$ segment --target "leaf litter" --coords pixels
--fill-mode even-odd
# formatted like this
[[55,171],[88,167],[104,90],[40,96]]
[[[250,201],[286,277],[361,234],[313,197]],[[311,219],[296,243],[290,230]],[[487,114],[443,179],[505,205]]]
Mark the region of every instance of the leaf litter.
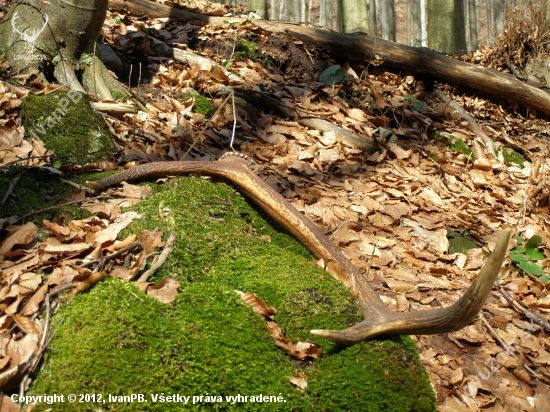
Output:
[[[545,277],[550,276],[549,131],[545,118],[501,99],[437,83],[437,87],[476,119],[498,150],[489,154],[459,114],[432,94],[425,80],[410,73],[396,74],[374,66],[359,77],[345,61],[342,65],[348,81],[328,86],[318,80],[320,72],[336,61],[304,43],[278,39],[247,21],[214,26],[163,19],[144,20],[125,14],[123,23],[110,11],[101,34],[130,63],[145,55],[147,71],[143,84],[133,90],[145,104],[135,115],[104,116],[122,150],[118,159],[127,165],[164,160],[215,160],[228,149],[235,124],[234,147],[254,160],[255,171],[299,210],[317,224],[368,277],[387,305],[397,311],[422,310],[451,305],[466,291],[502,228],[512,226],[524,239],[541,236],[539,264],[544,277],[518,271],[509,259],[480,316],[469,326],[451,334],[413,337],[437,395],[438,410],[543,410],[550,395],[550,328],[550,284]],[[122,210],[151,195],[149,188],[126,184],[120,189],[109,189],[109,201],[84,201],[81,206],[96,216],[64,225],[61,221],[43,222],[49,237],[39,242],[35,225],[10,216],[0,220],[4,235],[0,248],[0,328],[2,332],[0,387],[30,371],[45,346],[44,323],[37,316],[57,291],[72,287],[71,295],[85,290],[107,275],[136,281],[157,247],[164,247],[158,230],[118,240],[118,233],[139,215]],[[0,81],[0,158],[3,166],[38,167],[48,164],[50,156],[41,142],[25,140],[18,113],[22,98],[30,93],[43,93],[58,86],[37,87],[33,76],[19,76],[17,84]],[[383,148],[373,155],[358,149],[333,132],[309,128],[279,116],[269,103],[251,108],[246,99],[265,95],[360,135],[377,138]],[[297,359],[316,358],[322,349],[308,342],[290,343],[273,320],[276,308],[267,308],[262,299],[249,290],[242,298],[266,319],[267,327],[278,346]],[[154,43],[165,43],[178,50],[191,51],[202,58],[191,65],[172,58],[160,58],[143,44],[145,30]],[[175,299],[179,283],[169,277],[158,285],[138,281],[139,288],[167,304]],[[184,100],[183,88],[191,88],[209,99],[215,112],[210,119],[192,109],[197,99]],[[463,233],[480,248],[449,255],[449,230]],[[231,52],[235,38],[254,40],[257,56],[238,58]],[[113,162],[71,168],[72,173],[115,169]],[[505,150],[520,150],[527,161],[520,165],[505,159]],[[227,87],[232,87],[245,102],[234,106],[226,100]],[[302,390],[307,383],[307,376],[295,376],[290,381]],[[459,139],[476,157],[456,148]],[[77,190],[73,196],[80,198],[86,193]]]

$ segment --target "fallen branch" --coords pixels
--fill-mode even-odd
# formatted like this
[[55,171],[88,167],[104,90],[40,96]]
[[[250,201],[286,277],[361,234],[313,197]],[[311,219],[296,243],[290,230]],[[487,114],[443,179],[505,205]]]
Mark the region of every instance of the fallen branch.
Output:
[[[426,48],[406,46],[368,36],[363,33],[338,33],[325,29],[303,25],[273,21],[255,20],[253,24],[270,33],[283,34],[296,38],[306,43],[327,51],[336,56],[345,55],[346,60],[352,59],[365,66],[371,61],[376,60],[383,66],[403,71],[410,71],[426,77],[483,91],[525,104],[550,116],[550,93],[523,82],[512,75],[450,58]],[[207,24],[220,25],[230,22],[248,23],[248,18],[213,17],[202,15],[144,0],[109,0],[109,5],[116,9],[126,9],[132,13],[145,14],[150,18],[167,17],[174,19],[183,18],[190,21],[199,21]]]
[[98,111],[116,113],[136,113],[137,109],[135,106],[130,104],[114,103],[95,102],[91,104],[93,104],[94,108]]
[[486,151],[490,158],[494,158],[495,156],[494,144],[491,138],[484,133],[481,128],[473,117],[468,113],[459,105],[453,101],[440,90],[435,90],[435,94],[442,102],[446,103],[461,115],[463,119],[467,121],[469,125],[472,132],[483,141]]

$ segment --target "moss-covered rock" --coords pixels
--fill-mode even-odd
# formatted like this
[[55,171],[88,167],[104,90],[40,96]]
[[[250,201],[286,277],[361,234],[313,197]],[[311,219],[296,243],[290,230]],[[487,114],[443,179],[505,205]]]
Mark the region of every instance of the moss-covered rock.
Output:
[[[102,401],[56,404],[56,410],[105,410],[128,411],[202,410],[299,411],[315,410],[346,411],[435,411],[435,396],[418,358],[414,343],[407,337],[366,342],[350,347],[343,347],[309,334],[309,330],[327,328],[341,329],[361,319],[350,293],[327,273],[311,263],[312,257],[302,245],[234,191],[232,187],[192,177],[172,180],[163,186],[153,185],[158,193],[134,207],[143,217],[126,229],[122,236],[144,229],[176,230],[177,240],[173,253],[154,280],[172,276],[181,282],[180,293],[172,305],[165,305],[141,293],[135,285],[109,278],[62,307],[54,321],[55,337],[29,394],[77,393],[102,394]],[[296,361],[277,348],[267,331],[264,320],[241,301],[235,290],[255,293],[277,309],[276,320],[286,336],[295,341],[309,339],[323,346],[323,358],[310,363]],[[160,402],[160,394],[190,396],[187,407],[183,402]],[[308,385],[303,392],[287,381],[298,374],[308,379]],[[129,403],[118,397],[144,393],[144,403]],[[257,402],[257,395],[280,397],[281,402]],[[228,396],[255,396],[255,401],[237,402]],[[192,406],[193,396],[204,398]],[[52,406],[40,405],[36,410],[43,410]]]
[[55,155],[65,161],[82,164],[99,160],[110,157],[115,148],[112,142],[112,136],[101,115],[94,110],[90,103],[91,99],[88,95],[74,91],[67,92],[57,91],[41,96],[29,95],[22,101],[21,114],[27,137],[42,140],[47,148],[53,151]]

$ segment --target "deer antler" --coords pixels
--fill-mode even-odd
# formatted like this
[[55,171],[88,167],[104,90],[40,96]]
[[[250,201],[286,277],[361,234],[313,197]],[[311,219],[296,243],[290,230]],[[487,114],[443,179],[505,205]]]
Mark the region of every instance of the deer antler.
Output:
[[364,277],[360,277],[357,282],[358,298],[358,303],[364,317],[363,321],[345,330],[310,330],[313,335],[320,336],[336,342],[349,345],[381,335],[406,334],[424,335],[445,333],[461,329],[472,321],[481,309],[497,278],[504,259],[511,234],[511,229],[506,229],[502,233],[492,254],[465,294],[451,306],[440,309],[401,313],[392,311],[382,304],[377,296],[372,296],[374,292]]
[[504,230],[490,258],[464,296],[451,306],[446,308],[405,313],[393,311],[387,308],[362,274],[324,234],[319,228],[262,180],[251,170],[241,156],[224,156],[219,162],[157,162],[138,166],[98,181],[85,183],[89,188],[100,190],[122,182],[150,178],[193,173],[222,176],[234,183],[245,194],[306,246],[313,255],[324,260],[330,273],[345,284],[356,296],[364,321],[345,330],[312,330],[311,333],[339,343],[350,345],[379,335],[436,334],[458,330],[471,322],[482,307],[497,277],[504,258],[511,233],[510,229]]
[[15,32],[22,36],[23,40],[29,44],[33,45],[38,37],[44,30],[48,23],[49,19],[48,15],[44,13],[44,23],[42,28],[36,31],[31,35],[25,34],[26,28],[22,33],[16,26],[16,22],[19,17],[17,10],[12,17],[11,22],[13,28]]

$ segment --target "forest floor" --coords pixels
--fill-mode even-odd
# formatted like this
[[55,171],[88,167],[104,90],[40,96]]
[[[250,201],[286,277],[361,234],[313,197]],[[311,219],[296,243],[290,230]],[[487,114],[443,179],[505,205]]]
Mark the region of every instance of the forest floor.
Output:
[[[321,228],[356,266],[366,273],[385,303],[395,311],[424,310],[451,305],[466,291],[503,228],[515,228],[511,258],[507,258],[497,284],[476,321],[458,332],[429,336],[412,336],[437,396],[438,411],[496,410],[549,411],[550,389],[550,221],[549,214],[550,126],[546,117],[518,104],[469,89],[459,88],[407,73],[370,66],[367,72],[286,36],[272,36],[251,24],[231,23],[214,27],[191,22],[139,18],[110,11],[101,34],[127,64],[118,75],[146,105],[148,112],[105,117],[122,149],[116,160],[129,164],[167,160],[215,160],[228,150],[236,119],[233,147],[253,160],[256,173]],[[30,257],[26,247],[37,235],[30,224],[9,227],[18,217],[32,211],[32,205],[5,205],[2,226],[9,236],[0,247],[4,258],[1,269],[18,279],[1,289],[3,334],[12,329],[6,320],[20,315],[21,328],[36,332],[38,321],[26,322],[44,301],[47,290],[41,284],[37,262],[44,259],[43,250]],[[22,164],[20,158],[38,157],[24,161],[25,166],[45,166],[43,145],[25,140],[19,117],[20,100],[29,93],[45,93],[51,86],[36,89],[35,79],[19,76],[16,83],[0,82],[0,158],[3,165]],[[252,91],[260,91],[356,133],[379,139],[385,148],[372,156],[336,138],[333,134],[308,129],[262,108],[226,101],[226,86]],[[238,82],[211,66],[189,66],[150,52],[150,42],[160,42],[208,57],[241,78]],[[436,98],[434,88],[442,91],[474,117],[494,143],[497,151],[488,155],[474,145],[475,137],[459,114]],[[101,216],[108,228],[121,209],[144,197],[143,188],[105,204],[91,200],[82,206]],[[67,215],[43,228],[63,241],[51,247],[70,244],[74,254],[89,246],[85,236],[76,244],[68,221],[81,213],[72,209]],[[319,82],[320,73],[335,63],[347,70],[345,80],[333,86]],[[82,167],[82,171],[116,169],[114,162]],[[131,278],[131,272],[140,266],[145,256],[136,258],[137,266],[118,273],[118,277]],[[86,192],[79,188],[69,199],[79,203]],[[172,296],[177,286],[164,284],[162,295]],[[485,155],[489,164],[474,162]],[[44,194],[53,204],[55,193]],[[65,175],[82,172],[73,167]],[[201,97],[185,92],[193,88]],[[465,242],[469,247],[449,248]]]

